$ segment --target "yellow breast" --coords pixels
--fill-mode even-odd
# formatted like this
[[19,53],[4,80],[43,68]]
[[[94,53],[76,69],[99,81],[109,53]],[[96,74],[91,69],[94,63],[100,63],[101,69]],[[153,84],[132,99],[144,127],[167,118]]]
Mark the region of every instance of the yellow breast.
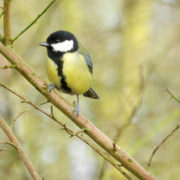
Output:
[[88,68],[88,67],[82,55],[77,52],[73,53],[67,53],[63,56],[62,61],[63,59],[63,75],[65,76],[65,80],[67,84],[68,87],[72,90],[74,94],[82,94],[86,92],[90,87],[90,86],[92,79],[92,75]]
[[61,79],[59,75],[58,74],[57,65],[50,59],[48,59],[47,65],[47,69],[48,77],[50,81],[50,82],[55,84],[57,88],[60,88],[60,81]]

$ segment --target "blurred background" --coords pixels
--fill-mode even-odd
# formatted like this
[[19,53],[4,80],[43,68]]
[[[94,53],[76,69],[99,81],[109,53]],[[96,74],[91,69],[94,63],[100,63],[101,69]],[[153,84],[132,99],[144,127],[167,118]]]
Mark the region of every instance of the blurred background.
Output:
[[[81,96],[80,100],[81,106],[81,113],[97,126],[103,132],[117,143],[130,155],[145,167],[153,150],[172,129],[180,122],[180,105],[172,99],[165,90],[167,88],[180,99],[180,26],[180,0],[113,0],[109,1],[101,0],[75,0],[59,0],[26,32],[14,42],[14,48],[36,72],[43,79],[47,80],[46,67],[46,61],[47,57],[46,50],[38,45],[41,42],[45,41],[48,35],[53,32],[61,29],[73,32],[81,43],[90,52],[94,66],[94,76],[93,87],[100,96],[100,100],[93,100]],[[70,139],[68,134],[62,130],[60,126],[27,104],[22,104],[19,99],[0,87],[0,114],[9,124],[20,113],[27,110],[15,123],[15,132],[40,175],[47,180],[124,180],[124,177],[83,142],[74,137]],[[180,158],[179,154],[180,144],[180,134],[178,130],[160,149],[155,156],[149,169],[157,178],[165,180],[175,180],[180,179]],[[14,37],[32,21],[48,4],[49,0],[38,1],[34,0],[25,1],[21,0],[11,1],[11,24],[12,37]],[[7,151],[0,152],[0,180],[30,180],[31,178],[24,166],[17,153],[12,147],[0,145],[0,148],[7,147]],[[47,100],[15,70],[0,70],[0,81],[23,96],[38,105]],[[76,131],[78,128],[60,112],[54,108],[56,117]],[[61,94],[71,105],[77,97]],[[8,62],[0,55],[0,66],[4,66]],[[8,139],[0,128],[0,141]],[[50,103],[41,106],[45,111],[50,112]],[[2,15],[0,21],[0,30],[3,31]],[[4,1],[0,0],[0,7]]]

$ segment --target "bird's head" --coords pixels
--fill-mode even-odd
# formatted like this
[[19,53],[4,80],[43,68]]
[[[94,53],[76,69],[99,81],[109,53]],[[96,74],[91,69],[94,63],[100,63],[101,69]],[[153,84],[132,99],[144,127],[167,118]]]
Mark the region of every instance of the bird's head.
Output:
[[67,52],[74,52],[78,50],[78,42],[74,35],[71,33],[66,31],[60,30],[62,31],[57,31],[49,35],[49,36],[45,42],[40,43],[40,46],[42,46],[46,47],[48,52],[48,56],[51,58],[57,58]]

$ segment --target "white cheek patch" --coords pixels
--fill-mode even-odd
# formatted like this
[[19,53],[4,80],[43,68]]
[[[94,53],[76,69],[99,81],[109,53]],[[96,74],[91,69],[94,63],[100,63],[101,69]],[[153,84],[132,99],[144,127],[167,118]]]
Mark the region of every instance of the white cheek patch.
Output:
[[54,51],[56,52],[60,51],[61,52],[66,52],[72,50],[70,49],[74,49],[73,48],[74,43],[73,40],[65,40],[65,41],[57,43],[51,44],[51,46],[52,46]]

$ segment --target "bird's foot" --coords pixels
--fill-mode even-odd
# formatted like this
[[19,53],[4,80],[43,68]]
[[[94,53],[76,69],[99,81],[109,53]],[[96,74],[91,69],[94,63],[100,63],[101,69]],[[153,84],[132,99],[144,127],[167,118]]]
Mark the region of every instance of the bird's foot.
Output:
[[48,93],[49,93],[55,88],[55,84],[53,83],[52,83],[48,85]]
[[78,117],[78,115],[80,111],[80,105],[81,104],[77,103],[73,111],[73,117],[72,115],[73,120],[77,115]]

